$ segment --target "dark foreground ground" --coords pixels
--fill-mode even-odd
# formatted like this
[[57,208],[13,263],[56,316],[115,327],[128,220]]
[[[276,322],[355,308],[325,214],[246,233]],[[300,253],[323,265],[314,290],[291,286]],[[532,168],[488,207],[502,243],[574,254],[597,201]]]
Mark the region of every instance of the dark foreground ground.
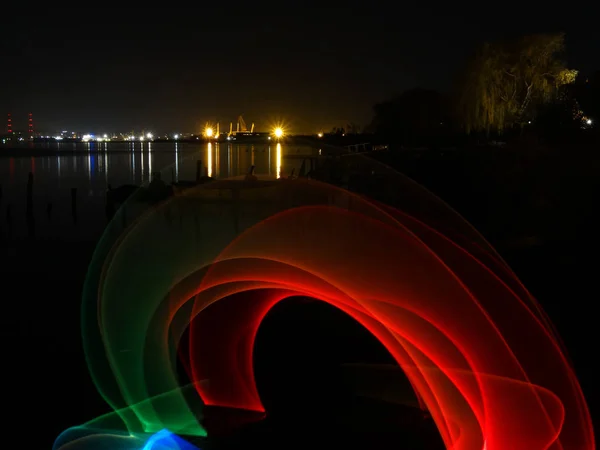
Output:
[[357,397],[351,402],[346,402],[343,409],[339,407],[327,420],[323,417],[314,418],[307,409],[288,414],[284,418],[268,417],[263,421],[241,427],[237,432],[218,435],[208,440],[199,440],[195,443],[203,449],[238,449],[251,445],[264,448],[288,448],[292,449],[319,448],[382,449],[391,447],[403,449],[420,450],[445,449],[432,420],[422,417],[417,410],[387,403]]
[[[349,318],[324,303],[298,299],[277,306],[267,318],[257,337],[256,352],[256,374],[258,386],[265,405],[271,413],[264,421],[247,423],[238,429],[237,424],[243,423],[235,412],[212,408],[207,413],[207,425],[216,437],[199,443],[204,448],[241,448],[250,445],[272,448],[284,446],[288,448],[329,448],[335,444],[350,448],[382,448],[391,442],[404,443],[411,449],[442,448],[434,424],[417,409],[409,406],[389,404],[353,395],[353,370],[343,369],[343,363],[354,362],[393,364],[391,358],[377,341]],[[83,358],[79,325],[79,304],[85,270],[93,249],[93,243],[64,244],[55,242],[21,241],[11,243],[8,253],[10,263],[3,266],[3,284],[2,347],[4,362],[5,403],[9,407],[12,429],[28,448],[50,448],[56,436],[70,426],[77,425],[109,411],[95,390]],[[410,386],[401,374],[390,381],[404,395],[410,396]]]
[[[213,441],[203,443],[204,448],[239,448],[254,445],[269,448],[331,447],[374,448],[392,443],[398,448],[440,448],[439,438],[432,424],[413,409],[355,397],[340,368],[345,363],[383,364],[391,362],[383,349],[370,336],[342,314],[324,305],[292,301],[275,309],[267,318],[259,333],[256,346],[256,373],[259,390],[270,415],[264,422],[244,427],[236,433],[225,433]],[[79,424],[107,411],[87,373],[80,342],[79,305],[85,272],[95,246],[94,242],[63,243],[50,240],[3,240],[1,246],[0,276],[3,312],[0,317],[2,338],[4,404],[11,434],[29,449],[50,448],[55,437],[67,427]],[[455,174],[442,183],[439,178],[429,183],[488,236],[525,284],[540,301],[564,338],[594,417],[598,417],[600,404],[595,379],[597,360],[592,343],[596,341],[597,255],[595,185],[590,185],[585,193],[571,193],[541,221],[513,198],[512,202],[496,192],[493,202],[484,200],[483,181],[469,181]],[[459,187],[475,193],[471,199]],[[583,182],[572,177],[568,183]],[[566,184],[564,177],[554,182]],[[519,228],[518,223],[527,222],[527,226]],[[213,412],[214,419],[224,412]]]
[[[415,409],[357,397],[347,379],[353,373],[340,369],[344,363],[392,363],[385,351],[367,332],[357,327],[351,320],[327,305],[292,300],[288,305],[280,304],[267,318],[257,338],[256,365],[258,387],[270,414],[263,422],[248,424],[235,432],[225,432],[216,425],[235,421],[235,415],[220,410],[207,413],[208,426],[219,432],[218,437],[202,444],[202,448],[241,448],[250,444],[269,448],[284,447],[291,448],[329,448],[335,444],[350,448],[382,448],[395,441],[397,448],[424,449],[443,448],[433,424]],[[3,285],[10,294],[3,296],[2,339],[4,370],[5,404],[10,412],[11,428],[26,440],[28,448],[50,448],[55,437],[67,427],[81,423],[108,411],[96,393],[87,372],[80,342],[78,307],[85,265],[90,256],[91,245],[80,245],[75,248],[62,249],[61,258],[44,259],[40,256],[34,262],[14,257],[9,271],[4,271]],[[552,283],[552,288],[538,289],[556,302],[547,307],[565,339],[593,413],[597,418],[598,392],[595,383],[595,357],[585,349],[594,335],[593,301],[584,283],[571,283],[574,279],[587,277],[584,273],[557,267],[552,258],[557,249],[538,249],[520,254],[521,273],[529,271],[530,285]],[[55,245],[49,243],[41,248],[39,242],[34,244],[40,255],[57,255]],[[591,303],[586,313],[573,308],[574,303],[586,300]],[[396,379],[396,387],[406,393],[410,391],[402,379]]]
[[[215,433],[215,438],[198,442],[204,448],[240,448],[252,445],[273,448],[284,446],[288,448],[329,448],[333,445],[342,445],[347,448],[382,448],[391,442],[404,443],[411,449],[430,449],[443,448],[434,424],[415,408],[362,398],[353,394],[353,371],[343,370],[344,362],[394,363],[377,341],[349,318],[324,303],[299,299],[277,306],[267,318],[257,337],[256,354],[256,377],[261,396],[270,413],[266,419],[259,422],[240,420],[235,412],[212,408],[207,413],[207,427]],[[79,300],[86,268],[94,243],[73,244],[69,247],[57,242],[22,241],[11,245],[19,253],[8,252],[10,263],[3,267],[4,311],[2,318],[2,347],[4,362],[5,404],[9,406],[12,429],[28,448],[50,448],[56,436],[70,426],[77,425],[109,411],[93,387],[83,356],[79,328]],[[390,382],[405,395],[410,395],[410,386],[401,374]],[[26,254],[35,254],[36,258],[28,259]]]

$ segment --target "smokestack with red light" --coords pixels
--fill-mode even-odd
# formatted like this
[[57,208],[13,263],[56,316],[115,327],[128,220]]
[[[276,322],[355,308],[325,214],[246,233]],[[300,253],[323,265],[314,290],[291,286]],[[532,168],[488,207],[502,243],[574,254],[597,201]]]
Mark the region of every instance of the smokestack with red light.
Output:
[[8,113],[7,122],[7,134],[12,135],[13,131],[12,130],[12,120],[11,113]]
[[34,135],[33,121],[32,117],[32,113],[29,113],[28,126],[29,139],[33,139]]

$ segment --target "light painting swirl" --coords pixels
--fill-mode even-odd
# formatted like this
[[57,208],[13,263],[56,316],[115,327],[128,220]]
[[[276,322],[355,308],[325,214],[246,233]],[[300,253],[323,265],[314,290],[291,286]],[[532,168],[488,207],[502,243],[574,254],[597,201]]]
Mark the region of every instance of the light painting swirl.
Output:
[[[83,304],[83,331],[87,361],[97,388],[114,412],[64,432],[55,443],[54,449],[117,448],[121,449],[192,448],[192,440],[206,436],[202,413],[205,404],[265,412],[254,381],[252,357],[255,336],[262,319],[275,304],[289,297],[306,296],[334,305],[368,329],[387,349],[406,374],[420,402],[435,421],[446,448],[460,450],[593,450],[595,445],[588,409],[578,382],[560,342],[542,310],[505,263],[473,229],[444,205],[397,175],[388,175],[393,180],[382,202],[324,183],[303,179],[229,179],[201,185],[145,211],[122,233],[116,218],[97,249],[88,275]],[[177,370],[177,361],[180,357],[192,383],[181,387]],[[182,337],[190,338],[185,352],[180,351]]]

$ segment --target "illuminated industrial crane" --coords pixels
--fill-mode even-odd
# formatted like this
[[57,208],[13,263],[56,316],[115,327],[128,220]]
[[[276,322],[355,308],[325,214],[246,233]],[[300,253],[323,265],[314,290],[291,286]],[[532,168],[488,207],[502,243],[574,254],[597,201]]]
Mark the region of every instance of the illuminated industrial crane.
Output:
[[247,132],[248,130],[245,122],[241,114],[238,118],[238,126],[237,131],[240,132]]
[[[238,118],[237,123],[236,133],[253,133],[255,125],[252,122],[250,130],[248,130],[247,126],[241,114]],[[232,133],[232,126],[230,123],[230,136]]]

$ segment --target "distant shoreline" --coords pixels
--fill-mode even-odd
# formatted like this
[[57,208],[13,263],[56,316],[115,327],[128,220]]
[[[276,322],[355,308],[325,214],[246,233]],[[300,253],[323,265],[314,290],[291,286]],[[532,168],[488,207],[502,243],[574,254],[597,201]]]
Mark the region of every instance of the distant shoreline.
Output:
[[[95,149],[85,150],[80,148],[75,150],[71,148],[67,149],[63,148],[59,149],[55,148],[16,148],[0,148],[0,158],[29,157],[42,157],[61,156],[70,157],[80,155],[98,154],[97,155],[108,153],[112,154],[123,153],[138,153],[142,151],[141,147],[134,150],[121,148],[104,150],[100,149]],[[152,151],[169,153],[175,151],[172,149],[153,149]],[[179,151],[186,152],[190,152],[194,150],[183,148]],[[149,151],[146,147],[143,151]]]
[[118,140],[96,141],[84,141],[80,139],[72,140],[36,139],[32,142],[30,141],[10,143],[0,143],[0,157],[43,156],[51,156],[90,153],[101,153],[105,151],[113,153],[127,153],[132,151],[131,145],[135,146],[134,152],[139,152],[143,146],[145,151],[149,150],[147,144],[157,145],[152,150],[160,151],[166,146],[181,145],[182,152],[191,146],[201,146],[210,143],[224,145],[275,145],[279,143],[287,147],[291,145],[304,145],[318,147],[345,147],[360,146],[364,144],[373,145],[378,141],[374,136],[365,134],[360,135],[332,136],[325,135],[321,139],[315,135],[291,135],[278,139],[266,139],[262,137],[251,137],[228,141],[224,139],[210,140],[203,138],[166,139],[162,138],[155,138],[151,140],[138,141]]

